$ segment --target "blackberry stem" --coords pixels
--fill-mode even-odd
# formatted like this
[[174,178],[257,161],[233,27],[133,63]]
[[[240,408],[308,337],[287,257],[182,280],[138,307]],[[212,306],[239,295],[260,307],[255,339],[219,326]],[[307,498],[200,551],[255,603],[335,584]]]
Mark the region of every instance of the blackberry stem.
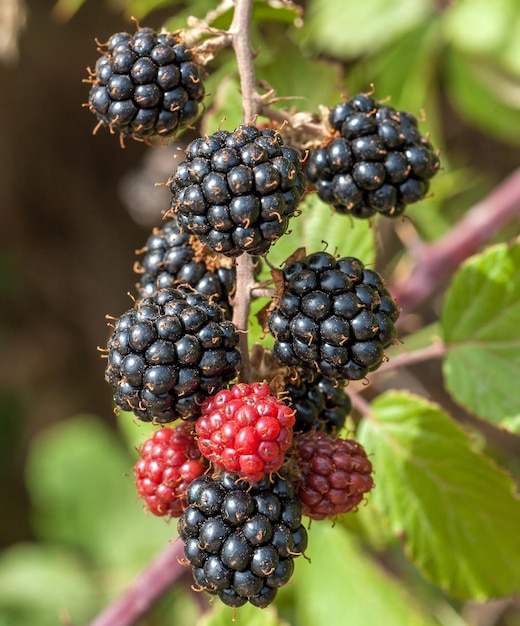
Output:
[[520,215],[520,167],[498,185],[481,201],[472,208],[442,237],[434,243],[424,245],[417,251],[415,266],[410,275],[404,277],[389,288],[398,303],[401,310],[401,321],[408,314],[416,310],[436,293],[437,291],[468,257],[474,254],[483,246],[502,228]]
[[178,560],[184,558],[182,541],[177,541],[160,552],[145,570],[141,572],[121,597],[103,611],[88,626],[132,626],[146,614],[163,594],[170,589],[175,582],[188,570]]
[[[259,112],[260,108],[260,99],[257,89],[257,83],[254,65],[254,56],[250,46],[251,36],[251,23],[253,0],[235,0],[235,6],[233,18],[229,31],[232,37],[232,43],[236,58],[240,81],[243,106],[243,123],[252,123]],[[233,322],[239,331],[239,346],[241,354],[240,382],[250,382],[251,369],[249,355],[247,330],[251,300],[251,291],[254,284],[254,266],[252,257],[248,254],[243,254],[237,258],[236,274],[237,281],[234,304]]]
[[436,358],[441,358],[445,355],[447,348],[445,344],[438,338],[434,338],[432,344],[424,348],[402,353],[392,357],[389,361],[382,363],[377,370],[370,374],[373,376],[377,376],[384,373],[391,372],[398,369],[426,361]]

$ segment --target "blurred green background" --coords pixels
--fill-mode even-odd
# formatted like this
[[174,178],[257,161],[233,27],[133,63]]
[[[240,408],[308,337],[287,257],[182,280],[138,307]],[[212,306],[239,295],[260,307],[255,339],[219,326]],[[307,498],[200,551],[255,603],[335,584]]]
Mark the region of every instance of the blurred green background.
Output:
[[[168,191],[154,185],[167,179],[174,166],[175,146],[152,148],[127,140],[125,149],[103,128],[93,137],[95,119],[83,105],[89,88],[83,81],[97,57],[95,38],[104,41],[114,32],[133,29],[132,15],[145,26],[180,28],[190,13],[202,18],[216,4],[207,0],[188,2],[102,0],[3,0],[0,4],[0,194],[1,215],[0,282],[2,313],[0,320],[0,454],[2,514],[0,518],[0,626],[84,625],[124,590],[137,572],[175,535],[175,526],[143,514],[130,477],[136,446],[150,434],[150,427],[136,425],[129,416],[114,417],[110,390],[103,379],[104,364],[97,350],[107,339],[106,313],[117,316],[128,308],[136,279],[132,269],[136,254],[168,205]],[[441,151],[443,169],[432,186],[433,195],[408,211],[419,236],[428,241],[443,235],[460,216],[520,165],[520,5],[517,0],[363,0],[311,0],[282,10],[261,1],[255,4],[254,44],[260,49],[256,73],[275,88],[278,96],[303,96],[283,104],[318,113],[318,104],[332,106],[343,96],[376,87],[376,98],[392,97],[391,105],[426,115],[424,125]],[[296,626],[315,626],[312,602],[322,603],[324,624],[428,624],[488,626],[519,626],[520,603],[513,597],[482,604],[454,600],[417,575],[385,528],[370,538],[355,519],[333,531],[326,525],[313,527],[312,568],[301,562],[294,584],[283,590],[277,605],[283,620]],[[204,131],[213,132],[224,116],[229,127],[240,119],[240,100],[233,57],[227,49],[209,67],[208,89],[214,102],[204,119]],[[210,618],[199,618],[207,600],[193,595],[187,574],[140,625],[230,622],[230,613],[219,609]],[[388,277],[402,250],[398,230],[385,224],[379,231],[378,264]],[[520,448],[517,437],[489,429],[490,440],[517,469]],[[416,376],[432,396],[450,405],[437,370],[419,366]],[[237,623],[278,624],[274,611],[239,614]],[[436,320],[440,300],[436,297],[418,311],[418,326]],[[340,576],[337,587],[319,585],[320,558]],[[499,241],[520,233],[519,219],[496,237]],[[230,10],[217,17],[213,26],[227,27]],[[349,586],[357,591],[346,614],[344,605]],[[182,136],[182,142],[199,134],[195,129]],[[302,25],[297,8],[304,8]]]

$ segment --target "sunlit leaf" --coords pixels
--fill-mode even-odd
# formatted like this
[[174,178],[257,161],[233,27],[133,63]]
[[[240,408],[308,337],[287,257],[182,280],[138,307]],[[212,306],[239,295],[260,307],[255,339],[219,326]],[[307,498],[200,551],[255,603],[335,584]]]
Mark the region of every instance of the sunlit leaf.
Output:
[[520,394],[516,392],[520,370],[520,283],[518,279],[520,271],[520,242],[510,245],[500,244],[472,258],[461,267],[455,276],[446,295],[441,318],[444,339],[449,349],[444,365],[444,374],[447,387],[455,399],[477,415],[516,432],[520,432]]
[[388,520],[395,535],[401,538],[407,554],[429,580],[456,597],[479,600],[516,593],[520,590],[520,502],[513,479],[474,447],[472,439],[438,406],[420,397],[402,392],[387,392],[372,402],[372,417],[363,419],[357,436],[369,454],[374,467],[375,488],[372,493],[370,503]]

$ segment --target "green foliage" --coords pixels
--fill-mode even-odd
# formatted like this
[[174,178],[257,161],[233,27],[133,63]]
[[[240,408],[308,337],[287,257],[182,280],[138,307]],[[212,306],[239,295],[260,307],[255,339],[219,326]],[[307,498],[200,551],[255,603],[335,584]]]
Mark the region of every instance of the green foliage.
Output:
[[520,369],[519,347],[520,343],[520,284],[518,280],[520,269],[520,241],[511,245],[501,244],[489,249],[467,261],[457,272],[447,292],[442,313],[442,324],[444,339],[449,349],[444,365],[444,374],[447,387],[455,399],[475,414],[513,431],[520,432],[520,395],[510,392],[516,388]]
[[471,438],[438,406],[420,397],[402,392],[388,392],[378,397],[372,404],[372,416],[363,419],[358,434],[359,440],[372,454],[376,485],[370,502],[389,523],[395,535],[401,538],[408,556],[432,582],[459,598],[485,599],[517,592],[520,575],[520,536],[517,531],[520,523],[520,501],[511,478],[482,453],[474,449]]
[[417,606],[411,597],[373,562],[369,559],[356,540],[340,526],[333,526],[331,522],[324,521],[312,525],[309,534],[309,547],[306,553],[311,562],[299,562],[294,574],[292,591],[298,598],[296,607],[299,626],[313,626],[317,624],[349,624],[356,625],[380,623],[383,615],[385,624],[392,626],[432,626],[439,623]]

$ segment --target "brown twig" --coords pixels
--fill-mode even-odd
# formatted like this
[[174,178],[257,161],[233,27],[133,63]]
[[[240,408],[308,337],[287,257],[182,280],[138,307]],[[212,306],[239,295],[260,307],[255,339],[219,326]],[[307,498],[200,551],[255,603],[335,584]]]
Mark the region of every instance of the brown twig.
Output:
[[184,555],[182,541],[177,541],[159,553],[146,569],[141,572],[121,597],[110,605],[91,622],[89,626],[132,626],[148,612],[159,598],[172,587],[175,582],[185,573],[186,569],[179,561]]
[[[251,39],[250,32],[253,0],[235,0],[235,8],[232,22],[229,31],[232,37],[232,43],[235,53],[240,80],[244,123],[253,122],[260,109],[260,97],[258,93],[254,64],[254,57],[250,43]],[[240,381],[249,383],[251,371],[247,335],[249,314],[251,302],[251,290],[254,284],[254,265],[252,257],[246,253],[237,258],[237,265],[236,269],[237,281],[234,303],[233,322],[240,332],[239,345],[241,352],[241,360]]]
[[437,291],[467,258],[474,254],[502,228],[514,219],[520,217],[520,167],[501,183],[485,198],[471,209],[466,214],[452,229],[436,242],[421,247],[417,252],[415,265],[411,273],[390,286],[390,290],[398,302],[401,309],[401,317],[416,310],[425,302],[434,295]]

